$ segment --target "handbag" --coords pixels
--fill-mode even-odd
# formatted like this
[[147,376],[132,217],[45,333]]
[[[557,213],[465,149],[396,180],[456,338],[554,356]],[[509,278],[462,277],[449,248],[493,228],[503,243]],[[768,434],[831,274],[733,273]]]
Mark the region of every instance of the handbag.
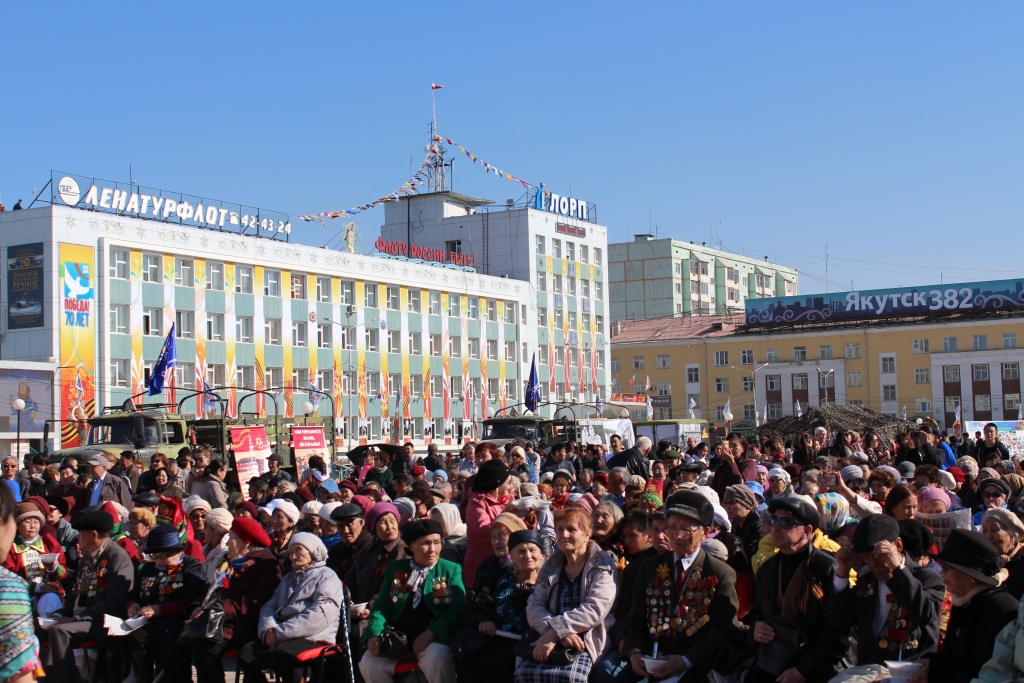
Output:
[[[513,653],[525,660],[534,661],[533,652],[534,645],[541,637],[538,631],[531,628],[524,632],[521,639],[513,646]],[[568,648],[556,643],[554,650],[549,655],[547,661],[542,663],[554,666],[566,666],[571,664],[579,657],[581,650]]]
[[189,645],[196,640],[206,640],[216,643],[222,643],[224,639],[224,626],[225,616],[223,605],[217,600],[204,607],[202,612],[195,618],[187,620],[184,624],[178,639],[178,645]]
[[804,639],[801,630],[790,623],[772,619],[767,619],[766,623],[773,629],[775,636],[770,643],[760,645],[757,660],[757,666],[761,669],[774,676],[778,676],[789,667],[795,659],[803,645]]
[[411,648],[408,643],[407,635],[392,626],[387,625],[379,637],[381,641],[379,652],[381,657],[394,660],[399,661],[409,658],[413,653]]

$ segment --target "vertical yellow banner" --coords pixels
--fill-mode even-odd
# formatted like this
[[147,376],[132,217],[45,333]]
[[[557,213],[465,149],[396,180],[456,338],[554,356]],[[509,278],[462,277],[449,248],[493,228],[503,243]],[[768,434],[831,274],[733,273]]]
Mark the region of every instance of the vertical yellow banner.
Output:
[[59,271],[61,295],[60,342],[61,421],[61,444],[63,448],[75,447],[84,444],[88,419],[96,415],[96,360],[95,323],[96,305],[94,271],[95,254],[92,247],[60,243],[59,248]]
[[[266,380],[265,367],[265,328],[263,288],[264,278],[264,267],[256,266],[254,270],[253,289],[255,293],[254,300],[253,327],[255,359],[256,388],[267,390],[280,388],[269,386]],[[266,403],[267,395],[258,393],[254,398],[256,402],[256,412],[258,417],[266,417]]]
[[[237,378],[236,351],[236,343],[235,280],[236,272],[234,264],[224,264],[224,296],[225,302],[224,331],[226,358],[225,366],[226,384],[232,388],[227,392],[227,416],[233,418],[237,418],[237,401],[239,385]],[[253,387],[243,387],[248,390]]]
[[[331,343],[333,355],[333,387],[320,387],[331,392],[334,400],[334,415],[340,422],[347,437],[349,428],[345,423],[345,398],[343,387],[345,367],[343,361],[342,328],[339,323],[343,320],[341,313],[342,309],[341,298],[341,284],[339,278],[333,277],[331,281],[331,291],[332,313],[330,326],[331,330]],[[337,439],[337,433],[332,438]]]
[[499,382],[498,393],[499,406],[501,415],[506,415],[508,392],[507,393],[506,376],[505,325],[505,302],[499,299],[496,304],[497,309],[498,327],[498,353],[499,357],[498,368],[499,374],[498,378]]
[[[215,385],[208,380],[206,361],[206,304],[205,300],[206,282],[206,269],[204,260],[196,259],[194,263],[194,272],[195,308],[193,325],[196,353],[196,372],[201,381],[197,383],[197,389],[212,389]],[[209,412],[206,408],[219,405],[213,395],[206,394],[196,396],[197,403],[196,414],[202,416]]]
[[142,274],[142,253],[138,251],[130,251],[130,303],[128,320],[129,332],[131,339],[131,379],[130,383],[131,395],[135,396],[146,390],[144,379],[143,338]]
[[451,401],[450,358],[449,347],[450,343],[448,319],[449,307],[449,295],[445,292],[441,292],[441,322],[442,332],[441,337],[442,369],[442,400],[444,439],[444,445],[450,445],[452,441],[453,427],[451,420]]
[[412,441],[412,433],[410,409],[411,396],[410,398],[409,322],[408,302],[409,292],[408,287],[404,286],[400,288],[400,305],[401,327],[400,331],[401,341],[401,370],[402,374],[401,401],[401,421],[403,442],[407,443]]
[[366,344],[365,311],[365,281],[355,281],[356,327],[357,369],[357,381],[358,385],[357,396],[358,422],[358,433],[360,445],[365,445],[368,439],[369,429],[367,410]]
[[283,357],[283,380],[285,388],[284,393],[284,417],[294,417],[294,390],[292,348],[291,282],[291,272],[287,270],[282,270],[281,279],[281,297],[282,301],[281,338]]
[[390,408],[390,396],[391,390],[388,363],[389,342],[390,332],[386,322],[387,294],[387,286],[379,283],[378,298],[378,314],[379,318],[377,322],[380,331],[378,339],[378,343],[380,374],[381,426],[381,441],[390,442],[394,434],[392,427],[392,418]]

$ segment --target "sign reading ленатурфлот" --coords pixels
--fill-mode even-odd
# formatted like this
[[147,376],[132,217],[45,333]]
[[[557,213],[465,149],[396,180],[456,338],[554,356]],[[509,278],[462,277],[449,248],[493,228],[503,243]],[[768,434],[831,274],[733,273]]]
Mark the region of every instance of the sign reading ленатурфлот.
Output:
[[746,303],[746,324],[751,325],[765,325],[831,321],[862,320],[871,318],[964,313],[977,310],[1024,309],[1024,279],[884,289],[750,299]]

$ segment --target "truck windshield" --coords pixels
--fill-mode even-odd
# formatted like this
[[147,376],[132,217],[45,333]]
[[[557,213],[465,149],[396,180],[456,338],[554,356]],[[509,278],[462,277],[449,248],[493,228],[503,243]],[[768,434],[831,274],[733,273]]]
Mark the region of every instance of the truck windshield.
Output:
[[538,435],[538,423],[530,421],[521,423],[513,422],[504,422],[488,423],[484,425],[484,439],[515,439],[519,438],[528,439],[537,439]]
[[[91,424],[88,443],[92,445],[134,445],[134,419],[120,420]],[[147,445],[158,445],[160,441],[156,421],[146,419],[145,424],[146,441]]]

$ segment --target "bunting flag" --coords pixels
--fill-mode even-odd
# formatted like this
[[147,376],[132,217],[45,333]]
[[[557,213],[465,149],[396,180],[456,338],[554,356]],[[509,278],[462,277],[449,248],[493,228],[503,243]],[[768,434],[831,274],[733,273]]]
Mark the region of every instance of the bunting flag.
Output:
[[[507,182],[519,182],[523,187],[528,189],[532,187],[536,188],[537,186],[530,183],[502,170],[496,166],[488,162],[483,161],[477,156],[455,142],[450,138],[444,137],[445,142],[449,145],[457,148],[470,159],[473,164],[480,163],[487,174],[493,173]],[[436,136],[434,140],[439,140],[441,136]]]
[[645,392],[647,392],[651,391],[652,387],[652,385],[650,381],[649,374],[646,378],[645,385]]

